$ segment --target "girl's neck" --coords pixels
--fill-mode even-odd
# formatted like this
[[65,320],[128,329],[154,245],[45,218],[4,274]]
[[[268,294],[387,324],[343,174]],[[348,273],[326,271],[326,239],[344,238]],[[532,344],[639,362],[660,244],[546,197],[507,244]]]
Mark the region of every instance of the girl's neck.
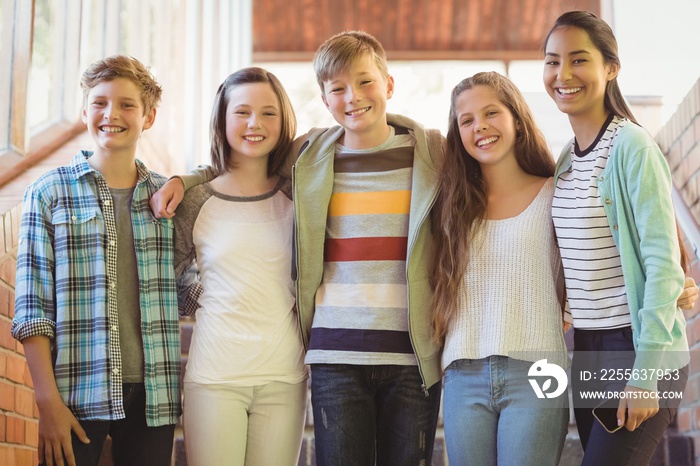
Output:
[[486,167],[482,165],[482,173],[485,182],[487,203],[485,219],[496,220],[514,217],[518,215],[528,207],[539,192],[547,178],[529,174],[522,170],[514,159],[512,163]]
[[514,157],[503,161],[501,163],[494,165],[481,164],[481,171],[486,188],[487,194],[494,193],[499,193],[513,191],[517,190],[517,185],[521,183],[525,178],[529,176],[518,164]]
[[569,121],[575,136],[576,141],[580,150],[586,150],[594,143],[601,129],[609,115],[609,112],[604,108],[600,108],[595,114],[582,116],[569,116]]
[[275,186],[280,177],[276,175],[268,176],[267,171],[267,166],[265,163],[264,167],[241,166],[232,168],[220,175],[211,182],[212,187],[218,192],[231,196],[244,197],[249,197],[258,196],[270,192]]

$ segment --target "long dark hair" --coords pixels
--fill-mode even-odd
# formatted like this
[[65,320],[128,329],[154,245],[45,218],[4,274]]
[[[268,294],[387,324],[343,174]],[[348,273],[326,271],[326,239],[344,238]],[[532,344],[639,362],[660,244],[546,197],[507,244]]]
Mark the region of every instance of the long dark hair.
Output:
[[[570,11],[563,14],[557,19],[545,38],[544,45],[544,51],[552,33],[559,28],[568,27],[578,28],[586,33],[593,44],[601,53],[606,63],[620,65],[617,41],[611,28],[607,23],[592,13],[585,11]],[[623,97],[617,81],[617,76],[606,83],[604,105],[606,110],[616,116],[626,118],[634,123],[639,125]],[[689,266],[689,258],[683,243],[679,227],[676,221],[676,226],[681,257],[680,263],[686,274]]]
[[553,176],[555,167],[554,160],[523,96],[514,84],[507,78],[495,72],[482,72],[461,81],[452,91],[448,126],[446,155],[440,171],[438,196],[431,215],[436,247],[431,274],[434,293],[432,298],[431,313],[435,340],[443,343],[449,323],[455,314],[460,283],[463,279],[468,263],[468,242],[480,224],[486,210],[486,186],[479,163],[466,151],[461,139],[456,105],[459,94],[476,86],[486,86],[493,90],[500,102],[508,108],[519,127],[515,143],[515,157],[520,168],[528,174],[545,177]]
[[282,84],[274,74],[261,68],[255,67],[247,67],[239,70],[227,77],[219,87],[213,104],[210,127],[211,153],[211,161],[215,176],[219,176],[230,168],[231,150],[226,137],[226,113],[230,98],[230,91],[238,85],[256,83],[269,83],[279,100],[281,116],[281,131],[280,138],[277,144],[272,150],[268,159],[268,176],[276,173],[283,166],[291,148],[292,142],[296,134],[297,121],[290,100]]
[[[570,11],[559,16],[545,38],[544,47],[546,52],[546,46],[551,35],[555,30],[565,27],[574,27],[586,32],[593,45],[600,51],[606,64],[614,64],[620,66],[617,41],[612,30],[608,24],[594,14],[586,11]],[[620,117],[624,117],[637,124],[638,123],[625,101],[618,84],[617,77],[607,81],[604,100],[604,106],[608,112]]]

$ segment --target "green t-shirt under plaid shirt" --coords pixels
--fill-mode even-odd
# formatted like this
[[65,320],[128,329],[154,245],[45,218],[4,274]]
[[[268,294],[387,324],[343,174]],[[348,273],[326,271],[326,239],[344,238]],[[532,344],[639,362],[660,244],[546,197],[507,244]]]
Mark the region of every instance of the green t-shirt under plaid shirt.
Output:
[[[73,158],[70,164],[48,172],[27,188],[23,201],[17,264],[15,315],[12,325],[12,336],[20,341],[30,336],[43,335],[52,339],[55,379],[63,400],[79,420],[112,420],[124,418],[122,387],[122,368],[116,294],[121,281],[117,275],[117,247],[114,208],[106,180],[86,162],[92,153],[83,150]],[[131,215],[137,264],[144,358],[144,381],[146,393],[146,417],[149,427],[176,423],[180,414],[180,344],[177,307],[176,283],[173,265],[173,228],[171,220],[153,218],[148,200],[165,182],[165,178],[150,171],[137,159],[138,181],[134,191]]]

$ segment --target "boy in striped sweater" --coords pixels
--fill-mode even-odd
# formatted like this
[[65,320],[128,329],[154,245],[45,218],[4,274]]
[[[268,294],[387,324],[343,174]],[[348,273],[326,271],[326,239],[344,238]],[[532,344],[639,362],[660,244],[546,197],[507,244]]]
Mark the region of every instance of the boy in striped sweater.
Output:
[[323,101],[340,126],[308,132],[293,170],[297,253],[297,305],[303,333],[309,342],[306,363],[311,365],[316,457],[318,465],[386,465],[430,464],[440,399],[439,348],[432,338],[428,312],[429,295],[428,260],[433,247],[428,214],[434,201],[437,184],[437,158],[442,154],[442,137],[437,130],[427,131],[409,118],[386,114],[386,103],[395,89],[393,78],[388,74],[385,53],[380,43],[367,33],[357,31],[340,33],[326,41],[315,54],[314,66]]

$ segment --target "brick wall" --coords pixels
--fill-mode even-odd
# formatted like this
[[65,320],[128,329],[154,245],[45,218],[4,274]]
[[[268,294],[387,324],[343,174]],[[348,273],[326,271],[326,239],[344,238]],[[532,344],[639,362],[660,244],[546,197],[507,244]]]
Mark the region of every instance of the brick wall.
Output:
[[23,353],[22,345],[15,341],[10,335],[11,320],[14,314],[14,289],[19,211],[19,206],[0,214],[0,465],[32,466],[37,464],[37,454],[38,412],[34,400],[32,383]]
[[[692,260],[692,276],[700,283],[700,112],[700,78],[679,107],[677,111],[656,137],[657,141],[667,157],[672,173],[673,181],[679,195],[677,205],[679,220],[685,235],[684,242]],[[677,417],[678,430],[680,434],[690,436],[693,440],[695,463],[700,465],[700,304],[691,311],[686,313],[688,338],[692,353],[691,362],[691,371],[684,401]]]

